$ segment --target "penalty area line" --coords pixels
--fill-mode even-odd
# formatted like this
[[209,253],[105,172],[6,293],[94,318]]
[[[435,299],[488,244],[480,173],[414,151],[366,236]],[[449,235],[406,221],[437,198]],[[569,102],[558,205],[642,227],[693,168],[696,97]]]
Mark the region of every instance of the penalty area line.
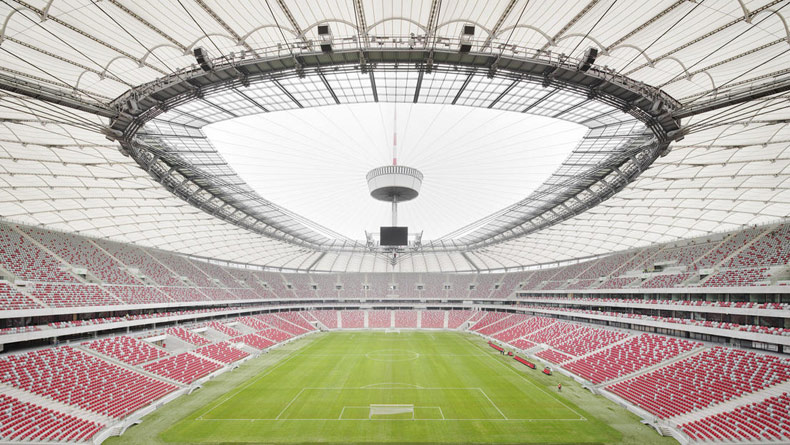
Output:
[[[544,389],[539,386],[517,371],[512,367],[499,360],[494,360],[518,376],[522,379],[534,386],[539,390],[550,397],[575,414],[579,416],[578,420],[582,420],[586,421],[587,419],[577,411],[566,404]],[[476,348],[482,351],[486,351],[480,347],[480,346],[473,342],[467,337],[464,338]],[[489,368],[491,368],[487,361],[484,361]]]

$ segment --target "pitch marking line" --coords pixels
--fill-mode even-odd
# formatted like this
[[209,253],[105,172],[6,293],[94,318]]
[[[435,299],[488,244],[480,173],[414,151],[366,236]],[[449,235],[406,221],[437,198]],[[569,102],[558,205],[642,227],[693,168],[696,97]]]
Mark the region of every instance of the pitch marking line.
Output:
[[499,413],[504,419],[504,420],[508,420],[508,418],[499,408],[481,388],[475,388],[480,391],[483,395],[489,402]]
[[[514,373],[522,379],[534,386],[543,393],[548,395],[563,406],[571,411],[575,414],[579,416],[579,419],[573,419],[576,420],[582,420],[586,421],[587,419],[577,411],[566,404],[547,391],[536,384],[517,371],[512,367],[499,360],[495,361],[500,364]],[[484,351],[479,345],[473,342],[467,337],[465,337],[466,340],[478,349]],[[485,361],[488,367],[488,361]]]
[[[275,418],[257,418],[239,419],[235,418],[205,419],[202,415],[195,420],[204,421],[319,421],[510,421],[533,422],[555,422],[578,421],[588,421],[582,416],[576,419],[516,419],[507,417],[482,388],[476,387],[419,387],[414,388],[408,387],[372,387],[373,384],[361,387],[304,387],[280,412]],[[369,406],[343,406],[338,418],[292,418],[280,419],[285,412],[305,391],[312,390],[364,390],[389,389],[447,390],[458,390],[479,391],[502,417],[501,419],[483,418],[446,418],[440,406],[429,406],[416,408],[435,408],[440,412],[442,419],[343,419],[345,408],[369,408]]]
[[279,420],[281,416],[292,404],[305,390],[307,388],[304,388],[286,405],[276,417],[275,420]]
[[238,394],[244,389],[262,379],[287,362],[298,356],[302,355],[306,351],[322,340],[329,337],[320,337],[319,339],[315,340],[307,346],[303,346],[300,350],[295,353],[293,353],[285,359],[277,363],[272,367],[268,368],[265,372],[257,377],[252,379],[245,384],[237,388],[237,390],[226,397],[207,411],[201,414],[197,419],[200,420],[212,420],[210,419],[203,419],[203,417],[211,412],[218,407],[222,405]]

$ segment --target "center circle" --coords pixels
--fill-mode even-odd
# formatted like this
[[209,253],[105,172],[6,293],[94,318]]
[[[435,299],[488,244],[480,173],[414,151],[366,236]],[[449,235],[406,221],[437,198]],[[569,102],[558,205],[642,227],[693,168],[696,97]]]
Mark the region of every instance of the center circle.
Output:
[[382,349],[368,352],[364,355],[368,358],[372,360],[386,362],[398,362],[416,360],[420,354],[409,350],[395,349]]

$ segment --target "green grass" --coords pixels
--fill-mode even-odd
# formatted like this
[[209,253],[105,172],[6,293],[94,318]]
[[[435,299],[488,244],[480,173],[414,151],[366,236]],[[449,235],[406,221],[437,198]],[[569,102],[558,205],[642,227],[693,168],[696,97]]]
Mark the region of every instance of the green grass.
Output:
[[[564,376],[544,376],[537,370],[530,370],[487,347],[481,338],[464,333],[446,332],[402,332],[398,334],[347,331],[313,335],[246,363],[236,371],[222,375],[191,395],[182,397],[146,417],[141,425],[132,427],[121,438],[114,438],[106,443],[227,443],[250,442],[297,443],[301,442],[372,443],[390,442],[505,443],[673,443],[638,422],[638,418],[603,398],[594,396]],[[413,409],[370,416],[371,404],[384,405],[412,405]],[[557,382],[563,382],[563,393],[556,393]]]

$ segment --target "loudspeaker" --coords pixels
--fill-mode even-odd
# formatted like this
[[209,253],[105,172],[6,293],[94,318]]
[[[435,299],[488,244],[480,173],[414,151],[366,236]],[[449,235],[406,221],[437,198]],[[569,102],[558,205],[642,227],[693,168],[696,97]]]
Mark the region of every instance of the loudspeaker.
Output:
[[197,62],[203,70],[207,72],[213,70],[213,65],[206,51],[201,47],[197,47],[192,51],[195,57]]
[[596,59],[598,54],[598,50],[594,47],[590,47],[585,53],[582,60],[577,67],[579,71],[585,72],[589,70],[594,63]]

